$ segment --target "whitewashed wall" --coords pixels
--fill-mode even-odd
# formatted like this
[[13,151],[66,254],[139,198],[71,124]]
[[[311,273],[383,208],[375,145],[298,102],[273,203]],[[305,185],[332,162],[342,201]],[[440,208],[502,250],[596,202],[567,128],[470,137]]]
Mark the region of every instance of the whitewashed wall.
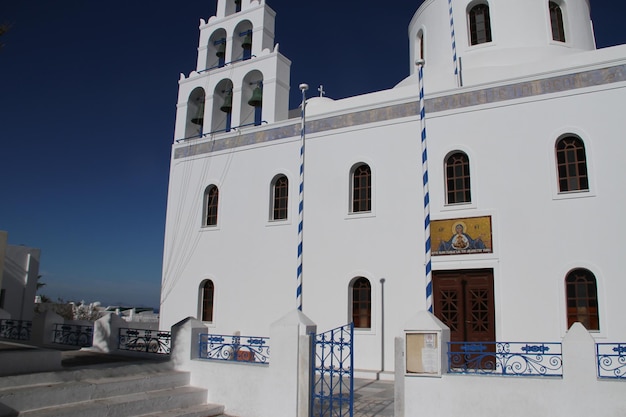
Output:
[[559,417],[563,416],[580,417],[595,415],[618,417],[626,415],[626,400],[623,381],[597,379],[594,340],[581,324],[576,324],[570,330],[563,340],[563,378],[499,376],[484,376],[453,374],[445,374],[440,378],[397,375],[396,380],[402,379],[402,386],[397,393],[404,401],[396,401],[396,417],[423,415],[442,417],[461,415],[468,417],[492,417],[501,416],[520,417],[545,415]]
[[[617,250],[626,231],[626,223],[620,220],[626,207],[621,168],[626,143],[621,138],[626,125],[622,109],[626,93],[626,83],[622,76],[626,63],[626,46],[595,51],[587,38],[570,55],[512,67],[495,67],[498,75],[491,80],[475,78],[474,86],[450,91],[451,86],[431,82],[435,74],[425,71],[427,102],[441,98],[457,104],[476,91],[477,101],[426,112],[432,219],[492,216],[493,254],[433,257],[433,270],[493,268],[497,340],[553,341],[563,337],[567,329],[564,276],[573,268],[587,268],[597,277],[600,331],[592,333],[597,340],[621,340],[626,331],[620,307],[626,287]],[[350,280],[362,275],[372,284],[372,328],[355,331],[355,368],[373,373],[393,370],[393,335],[400,333],[404,318],[425,309],[424,247],[420,123],[417,116],[396,117],[386,121],[361,120],[361,111],[412,104],[418,99],[414,75],[394,89],[341,100],[311,99],[307,120],[324,122],[325,129],[310,130],[306,142],[303,311],[324,331],[350,322]],[[202,281],[210,278],[215,284],[214,320],[206,325],[212,333],[266,335],[273,318],[296,306],[296,291],[299,155],[298,118],[255,128],[173,145],[166,224],[162,289],[161,328],[167,328],[185,317],[200,317],[199,288]],[[586,145],[590,192],[558,194],[554,149],[557,138],[566,133],[578,135]],[[445,206],[444,158],[452,150],[461,150],[470,157],[472,204]],[[350,168],[361,161],[372,168],[372,213],[350,214]],[[287,221],[269,221],[271,179],[281,172],[289,178],[289,215]],[[220,187],[217,227],[202,227],[202,196],[210,183]],[[260,139],[251,144],[210,151],[210,147],[224,139],[233,144],[251,131]],[[276,140],[263,140],[264,135],[284,129],[295,133]],[[587,87],[577,86],[562,76],[580,72]],[[206,145],[207,152],[183,158],[175,155]],[[582,0],[573,3],[581,23],[587,13]],[[541,85],[554,85],[554,93],[539,93]],[[495,90],[501,99],[480,101]],[[435,1],[432,10],[444,10],[443,1]],[[516,45],[519,40],[511,35],[506,41]],[[494,14],[502,13],[502,7],[494,5]],[[333,127],[338,120],[348,127]],[[523,82],[525,90],[512,88]],[[382,298],[381,278],[386,281]]]

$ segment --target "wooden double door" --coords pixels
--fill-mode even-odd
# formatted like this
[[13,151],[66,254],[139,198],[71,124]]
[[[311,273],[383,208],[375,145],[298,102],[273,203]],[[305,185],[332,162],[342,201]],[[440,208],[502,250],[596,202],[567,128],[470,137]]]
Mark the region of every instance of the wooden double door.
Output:
[[476,269],[471,270],[433,271],[433,300],[434,314],[450,328],[450,342],[492,342],[496,341],[493,278],[493,269]]

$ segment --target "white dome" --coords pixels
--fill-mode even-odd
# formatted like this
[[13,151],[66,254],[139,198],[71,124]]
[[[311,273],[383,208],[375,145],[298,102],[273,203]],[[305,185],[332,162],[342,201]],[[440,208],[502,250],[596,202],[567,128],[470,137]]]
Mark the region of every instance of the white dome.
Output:
[[[490,68],[503,68],[540,61],[554,57],[595,49],[595,41],[590,18],[589,0],[554,0],[549,2],[545,0],[456,0],[452,2],[457,62],[457,66],[462,69],[463,85],[477,84],[482,81],[481,73]],[[458,87],[454,71],[454,64],[448,0],[425,0],[415,14],[409,26],[410,60],[410,74],[416,73],[415,59],[425,58],[424,73],[428,75],[431,88],[435,82],[438,90]],[[489,41],[473,41],[470,32],[470,10],[479,5],[487,8]],[[554,40],[549,3],[554,3],[561,15],[564,40]],[[488,78],[492,80],[498,75],[491,72]]]

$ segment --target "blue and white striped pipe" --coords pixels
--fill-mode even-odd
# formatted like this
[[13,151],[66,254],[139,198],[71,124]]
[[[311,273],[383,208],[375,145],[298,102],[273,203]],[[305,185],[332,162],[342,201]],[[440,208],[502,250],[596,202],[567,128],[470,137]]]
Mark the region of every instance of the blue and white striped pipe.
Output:
[[456,47],[455,33],[454,24],[453,13],[452,0],[448,0],[449,12],[449,17],[451,37],[452,48],[453,58],[454,72],[455,78],[457,82],[457,86],[460,86],[459,72],[459,68]]
[[419,94],[420,116],[422,155],[423,189],[424,199],[424,224],[425,246],[425,272],[426,294],[426,308],[429,312],[433,313],[432,298],[433,291],[432,282],[431,245],[430,220],[429,188],[428,175],[427,141],[425,115],[423,72],[424,60],[419,60],[415,62],[419,69]]
[[301,117],[301,136],[300,159],[300,174],[299,197],[299,204],[298,208],[299,216],[298,229],[297,264],[297,288],[296,292],[297,306],[298,310],[302,311],[302,296],[303,274],[303,236],[304,192],[304,166],[305,144],[305,120],[306,90],[308,90],[308,85],[303,83],[299,87],[302,92]]

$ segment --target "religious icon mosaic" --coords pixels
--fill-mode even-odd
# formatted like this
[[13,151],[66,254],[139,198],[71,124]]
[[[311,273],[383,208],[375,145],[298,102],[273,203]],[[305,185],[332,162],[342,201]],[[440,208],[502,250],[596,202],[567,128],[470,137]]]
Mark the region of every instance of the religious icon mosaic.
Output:
[[483,217],[462,218],[442,220],[435,220],[431,222],[431,233],[432,255],[448,255],[467,254],[492,253],[492,239],[491,216],[481,216]]

